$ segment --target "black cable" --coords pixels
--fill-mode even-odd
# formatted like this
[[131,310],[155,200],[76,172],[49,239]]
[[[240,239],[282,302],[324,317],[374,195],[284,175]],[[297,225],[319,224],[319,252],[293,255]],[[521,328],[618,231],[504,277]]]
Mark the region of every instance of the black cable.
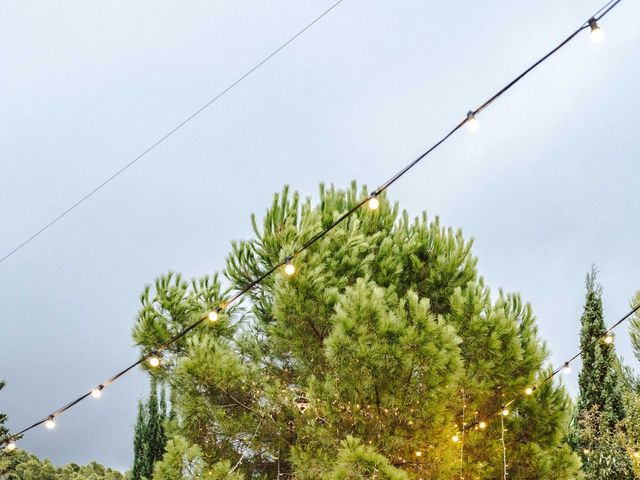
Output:
[[[225,307],[239,299],[269,276],[282,267],[291,259],[309,248],[321,239],[370,200],[380,194],[449,138],[468,121],[468,116],[422,154],[394,175],[376,190],[348,210],[330,225],[315,235],[294,252],[291,256],[277,263],[245,287],[238,292],[225,303]],[[478,112],[487,107],[526,75],[565,45],[590,23],[586,23],[564,40],[556,47],[509,83],[497,93],[479,107],[475,112]],[[111,382],[123,375],[155,354],[167,348],[202,323],[208,317],[205,315],[172,337],[154,352],[148,353],[139,360],[111,378]],[[17,433],[0,440],[0,445],[5,444],[45,422],[49,418],[65,411],[89,396],[91,391],[81,396],[42,420],[24,429]],[[609,331],[621,324],[633,313],[640,308],[640,305],[630,313],[611,327]],[[597,19],[601,18],[622,0],[615,0]],[[326,13],[341,2],[337,2]]]
[[[551,380],[585,352],[589,348],[602,341],[603,337],[610,333],[617,327],[627,320],[636,312],[640,309],[640,303],[610,327],[604,331],[600,337],[593,340],[587,345],[581,349],[568,360],[566,361],[559,367],[554,370],[548,375],[534,384],[531,388],[531,394],[541,386]],[[512,405],[521,399],[530,395],[526,393],[521,393],[508,402],[502,404],[500,409],[489,415],[491,417],[500,414],[503,410],[503,409]],[[481,420],[477,420],[462,428],[462,431],[466,431],[479,424]]]
[[339,5],[344,0],[338,0],[311,22],[304,27],[261,61],[236,80],[205,104],[185,119],[132,160],[110,176],[41,228],[10,251],[0,258],[0,264],[10,257],[60,220],[124,172],[166,140],[240,83],[290,44],[326,15]]

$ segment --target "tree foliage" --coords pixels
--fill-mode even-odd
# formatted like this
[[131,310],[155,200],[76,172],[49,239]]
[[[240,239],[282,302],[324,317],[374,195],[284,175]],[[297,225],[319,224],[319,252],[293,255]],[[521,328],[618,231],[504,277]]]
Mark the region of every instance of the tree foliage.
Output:
[[602,296],[602,288],[597,282],[597,272],[594,267],[587,276],[585,304],[581,320],[580,344],[582,352],[582,361],[584,366],[579,375],[580,393],[576,413],[575,427],[571,433],[570,440],[573,447],[582,457],[583,469],[587,479],[604,480],[630,479],[634,478],[631,453],[625,445],[628,425],[625,397],[625,383],[621,363],[615,353],[615,344],[604,341],[606,329],[603,313]]
[[118,471],[107,468],[95,462],[92,462],[85,466],[80,466],[74,463],[70,463],[61,467],[57,467],[48,460],[41,460],[34,455],[19,449],[9,454],[0,457],[0,479],[5,480],[125,480],[125,476]]
[[[291,279],[277,273],[250,291],[241,304],[227,308],[219,321],[200,327],[165,351],[161,372],[153,373],[170,382],[174,397],[175,421],[165,460],[179,457],[205,471],[225,461],[246,478],[348,479],[465,478],[496,479],[502,470],[502,450],[499,411],[504,398],[512,398],[543,375],[547,350],[540,340],[531,307],[517,295],[500,292],[494,297],[477,272],[469,240],[424,214],[414,219],[381,196],[378,211],[361,209],[295,259],[296,273]],[[346,191],[321,187],[317,206],[286,190],[275,197],[261,224],[253,217],[254,239],[233,243],[224,273],[228,290],[218,273],[188,282],[172,272],[161,277],[141,294],[142,307],[132,335],[144,352],[151,351],[210,310],[225,303],[231,292],[243,289],[275,263],[280,262],[359,201],[365,193],[354,186]],[[510,479],[576,479],[579,462],[570,449],[561,447],[570,402],[563,388],[547,384],[513,406],[506,434]],[[487,430],[461,432],[463,426],[479,418],[488,422]],[[465,442],[451,441],[457,433]]]
[[165,429],[165,422],[167,418],[167,410],[164,386],[160,385],[160,402],[158,402],[158,387],[156,379],[152,377],[150,394],[147,402],[138,402],[138,412],[134,432],[134,459],[131,474],[132,480],[151,479],[153,474],[155,463],[162,459],[166,442]]
[[[0,442],[4,439],[9,435],[9,431],[5,425],[5,424],[7,420],[7,415],[1,412],[0,413]],[[0,392],[5,386],[5,382],[4,380],[0,380]]]

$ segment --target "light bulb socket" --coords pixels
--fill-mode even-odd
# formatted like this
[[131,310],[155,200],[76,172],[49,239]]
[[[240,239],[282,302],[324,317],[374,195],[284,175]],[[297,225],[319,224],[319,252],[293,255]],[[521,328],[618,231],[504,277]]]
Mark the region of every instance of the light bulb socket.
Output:
[[475,115],[473,111],[469,110],[467,114],[467,121],[469,121],[475,119]]
[[591,18],[588,22],[589,27],[590,27],[592,32],[599,29],[600,28],[595,18]]

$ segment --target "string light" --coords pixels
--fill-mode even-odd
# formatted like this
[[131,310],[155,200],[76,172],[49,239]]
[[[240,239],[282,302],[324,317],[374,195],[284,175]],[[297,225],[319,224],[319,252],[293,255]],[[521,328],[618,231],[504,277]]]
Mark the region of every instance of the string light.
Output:
[[502,412],[501,413],[502,416],[505,417],[503,416],[508,416],[510,412],[509,411],[507,408],[503,408]]
[[15,450],[16,448],[16,443],[12,441],[11,441],[6,445],[5,449],[6,451],[11,452]]
[[487,423],[484,421],[480,421],[478,425],[480,429],[485,429],[487,427]]
[[378,199],[376,194],[371,194],[371,195],[368,201],[368,206],[370,210],[376,210],[379,208],[380,204],[379,199]]
[[221,310],[220,307],[217,307],[217,308],[210,312],[209,313],[207,316],[208,320],[213,323],[219,320]]
[[[475,115],[486,108],[533,70],[570,41],[585,28],[590,27],[593,35],[602,37],[602,32],[593,32],[600,29],[596,21],[601,19],[618,4],[620,0],[609,3],[598,12],[595,17],[580,27],[554,48],[542,57],[481,105],[473,111],[469,111],[466,118],[423,153],[395,174],[376,190],[376,195],[383,192],[443,143],[465,124],[471,130],[477,129],[479,125]],[[353,206],[330,225],[313,237],[293,254],[297,255],[307,249],[316,242],[330,232],[346,219],[356,212],[361,206],[371,201],[371,196]],[[228,303],[232,303],[236,301],[276,271],[282,264],[278,264],[265,272],[233,296]],[[166,348],[180,339],[209,317],[205,316],[182,330],[165,343],[161,348]],[[110,378],[110,384],[144,361],[144,357]],[[8,443],[8,439],[21,435],[43,423],[38,422],[13,435],[0,440],[0,445]],[[160,358],[155,355],[145,358],[152,368],[160,366]],[[82,396],[56,412],[60,413],[76,405],[85,398],[88,394]],[[285,274],[291,277],[295,272],[295,267],[292,263],[288,262],[284,267]],[[640,308],[639,304],[635,309],[613,326],[611,330],[621,323]],[[54,428],[55,424],[52,416],[44,423],[49,428]],[[18,250],[14,250],[4,257],[0,258],[0,263]],[[562,370],[566,373],[570,372],[569,361]],[[547,381],[557,373],[557,371],[542,381]],[[373,205],[377,205],[374,200]]]
[[533,391],[533,388],[531,387],[527,387],[525,390],[525,394],[528,395],[532,395]]
[[159,367],[160,363],[160,358],[155,354],[154,354],[148,358],[148,363],[152,368],[156,368]]
[[588,23],[589,23],[589,27],[591,28],[591,32],[590,36],[593,43],[598,43],[602,42],[604,35],[603,31],[599,26],[595,18],[591,18]]
[[416,457],[420,457],[422,456],[422,452],[420,451],[416,451],[415,454]]
[[501,439],[503,454],[503,480],[507,480],[507,473],[508,475],[507,466],[507,454],[505,438],[505,434],[506,430],[504,424],[504,417],[508,414],[508,410],[504,409],[501,418]]
[[295,274],[296,270],[295,266],[294,265],[291,261],[291,257],[287,257],[285,261],[286,261],[283,270],[286,276],[291,277]]
[[101,397],[104,386],[102,385],[97,386],[99,387],[94,388],[91,392],[92,397],[97,399]]
[[52,414],[45,422],[45,427],[50,430],[55,428],[56,424],[54,420],[54,416]]
[[458,443],[460,440],[460,436],[459,438],[458,434],[454,434],[456,435],[453,435],[451,439],[454,443]]
[[607,333],[603,340],[605,344],[610,345],[613,343],[614,339],[611,333]]
[[571,373],[571,367],[569,363],[570,362],[565,362],[565,363],[562,369],[563,374],[568,375]]
[[477,120],[473,111],[469,111],[467,114],[466,124],[469,131],[474,132],[476,132],[479,128],[479,121]]

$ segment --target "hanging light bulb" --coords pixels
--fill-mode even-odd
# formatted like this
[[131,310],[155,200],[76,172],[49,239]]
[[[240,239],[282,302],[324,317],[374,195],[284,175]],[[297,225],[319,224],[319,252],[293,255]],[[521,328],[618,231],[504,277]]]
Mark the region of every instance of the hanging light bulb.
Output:
[[593,18],[589,20],[589,25],[591,29],[591,39],[593,43],[598,43],[602,42],[604,35],[603,30],[598,26],[597,21]]
[[376,210],[379,208],[380,204],[376,194],[372,193],[368,201],[368,206],[370,210]]
[[104,387],[103,385],[99,385],[91,391],[91,394],[93,398],[100,398],[102,394],[102,390]]
[[479,128],[479,123],[474,114],[472,110],[467,113],[467,117],[466,124],[469,131],[474,132],[478,130]]
[[286,276],[291,277],[295,274],[296,270],[296,269],[292,262],[291,261],[291,257],[287,257],[285,261],[287,261],[286,262],[283,269]]
[[507,408],[503,408],[502,412],[501,413],[502,416],[508,416],[510,412],[509,411]]
[[525,390],[525,394],[528,395],[532,395],[533,391],[533,388],[531,387],[527,387]]
[[209,313],[207,317],[209,321],[211,321],[213,323],[219,320],[220,315],[220,311],[221,311],[220,307],[216,307],[215,309],[210,312]]
[[52,415],[45,421],[45,425],[47,429],[54,429],[56,425],[55,421],[54,420],[54,416]]
[[148,359],[148,364],[153,368],[157,368],[160,364],[160,359],[154,352]]
[[452,436],[452,440],[454,443],[458,443],[460,440],[459,436],[456,434]]
[[480,429],[485,429],[487,427],[487,423],[484,421],[480,421],[478,425]]
[[422,452],[420,451],[416,451],[415,454],[416,457],[420,457],[422,456]]
[[16,449],[16,445],[15,442],[11,441],[6,445],[5,449],[6,451],[11,452],[15,450]]
[[569,362],[566,362],[564,365],[562,370],[565,375],[567,375],[571,373],[571,368]]
[[605,344],[610,345],[613,343],[614,339],[611,333],[607,333],[603,339],[603,340]]

